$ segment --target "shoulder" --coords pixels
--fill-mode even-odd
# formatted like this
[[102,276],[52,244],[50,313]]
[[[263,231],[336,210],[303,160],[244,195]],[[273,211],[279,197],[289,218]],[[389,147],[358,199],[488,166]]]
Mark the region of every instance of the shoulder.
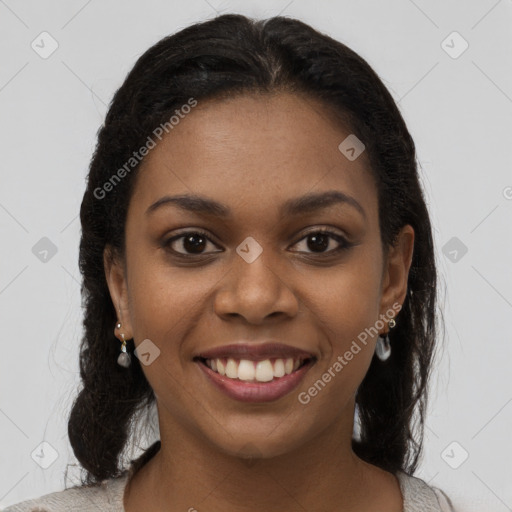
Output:
[[106,512],[124,512],[123,503],[123,496],[128,474],[124,474],[119,477],[106,480],[100,484],[93,486],[78,486],[45,495],[38,498],[28,500],[8,507],[2,511],[5,512],[67,512],[72,509],[75,512],[98,512],[98,510]]
[[450,500],[443,491],[430,486],[420,478],[411,476],[403,472],[397,474],[403,497],[404,503],[404,512],[456,512]]

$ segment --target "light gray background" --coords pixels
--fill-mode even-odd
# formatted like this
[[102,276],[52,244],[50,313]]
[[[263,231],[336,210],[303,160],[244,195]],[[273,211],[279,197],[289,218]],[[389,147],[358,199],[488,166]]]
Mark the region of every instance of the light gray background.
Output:
[[[429,2],[425,0],[361,1],[233,1],[195,0],[186,2],[147,0],[143,2],[80,0],[47,2],[0,0],[1,65],[0,70],[0,223],[1,235],[0,258],[0,507],[63,488],[63,469],[74,460],[67,438],[66,419],[78,380],[78,346],[82,330],[77,260],[79,236],[78,210],[96,135],[112,96],[139,55],[159,39],[192,23],[226,12],[238,12],[260,18],[281,14],[298,18],[348,45],[369,61],[397,100],[417,146],[422,176],[435,228],[437,256],[442,279],[446,328],[445,349],[434,374],[424,458],[418,476],[445,490],[464,511],[512,511],[512,388],[511,384],[512,338],[509,320],[512,312],[511,231],[512,210],[511,131],[512,107],[512,0]],[[58,49],[45,60],[32,49],[31,43],[42,45],[39,34],[46,30],[58,43]],[[42,237],[50,238],[58,252],[43,263],[31,250]],[[54,448],[58,458],[45,470],[35,462],[51,462]],[[457,31],[470,46],[456,58],[465,43],[453,31]]]

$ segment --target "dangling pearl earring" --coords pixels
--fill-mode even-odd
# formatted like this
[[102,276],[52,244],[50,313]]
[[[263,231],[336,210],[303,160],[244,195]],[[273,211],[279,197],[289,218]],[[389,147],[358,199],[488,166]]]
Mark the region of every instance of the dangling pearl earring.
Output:
[[[121,367],[128,368],[131,364],[131,359],[130,354],[127,353],[125,336],[123,332],[119,335],[122,337],[122,341],[121,352],[118,357],[117,362]],[[119,321],[116,326],[117,330],[121,328],[121,324]]]
[[[385,336],[379,335],[376,346],[375,351],[376,355],[380,361],[385,361],[390,358],[391,352],[391,347],[389,337],[389,330],[388,333],[385,333]],[[391,319],[388,324],[389,328],[393,328],[396,324],[395,320]]]

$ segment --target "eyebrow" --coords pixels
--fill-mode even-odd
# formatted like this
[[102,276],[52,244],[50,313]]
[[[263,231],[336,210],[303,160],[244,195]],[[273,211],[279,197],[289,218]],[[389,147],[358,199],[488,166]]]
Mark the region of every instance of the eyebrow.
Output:
[[[287,200],[280,208],[279,212],[280,216],[290,216],[309,213],[330,207],[336,204],[346,204],[352,207],[359,212],[364,219],[367,219],[366,213],[362,206],[355,198],[340,191],[334,190],[318,193],[310,193],[300,197]],[[184,210],[199,214],[211,215],[223,218],[229,218],[232,214],[231,209],[223,204],[203,196],[192,194],[185,194],[173,196],[165,196],[159,199],[146,210],[147,215],[166,205],[174,205]]]

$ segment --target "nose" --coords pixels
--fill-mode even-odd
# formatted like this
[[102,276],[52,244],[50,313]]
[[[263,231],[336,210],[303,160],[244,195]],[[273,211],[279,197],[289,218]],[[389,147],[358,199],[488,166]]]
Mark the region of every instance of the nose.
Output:
[[254,262],[248,263],[238,256],[232,267],[221,282],[221,286],[215,295],[214,304],[214,310],[218,316],[228,319],[235,317],[242,317],[251,324],[262,324],[267,318],[274,317],[293,318],[299,310],[299,304],[296,296],[275,265],[273,266],[264,258],[265,250]]

